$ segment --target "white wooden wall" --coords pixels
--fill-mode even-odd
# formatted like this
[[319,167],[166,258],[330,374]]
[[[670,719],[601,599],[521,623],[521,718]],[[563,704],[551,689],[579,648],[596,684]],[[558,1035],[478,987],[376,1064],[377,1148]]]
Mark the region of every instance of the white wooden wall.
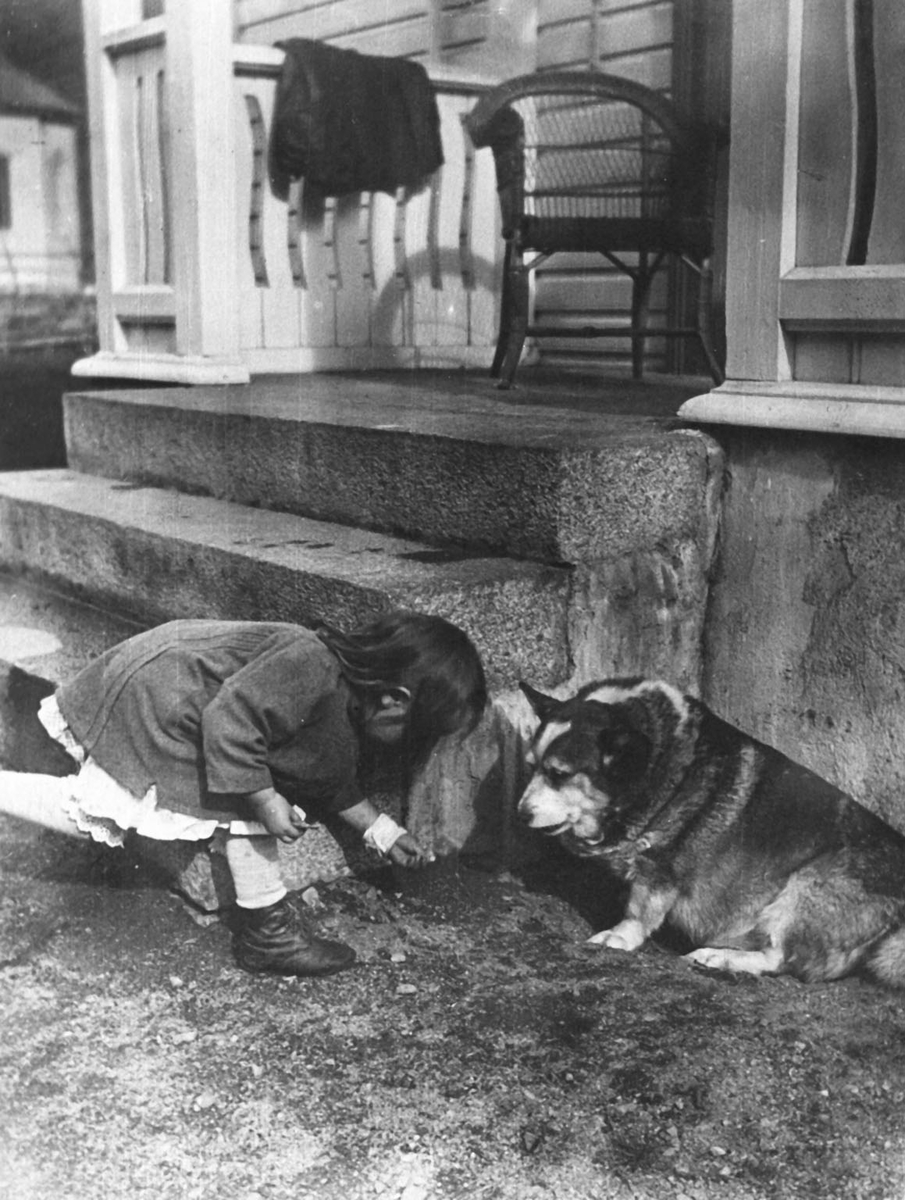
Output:
[[35,115],[0,114],[0,154],[7,158],[9,167],[11,225],[0,231],[0,291],[5,293],[36,292],[70,293],[80,291],[81,245],[76,177],[76,151],[75,132],[70,125],[44,121]]

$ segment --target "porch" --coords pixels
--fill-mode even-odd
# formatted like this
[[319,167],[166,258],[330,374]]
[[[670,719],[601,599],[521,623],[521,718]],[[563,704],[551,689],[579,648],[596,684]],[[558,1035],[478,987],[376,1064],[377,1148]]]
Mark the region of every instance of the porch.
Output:
[[[181,611],[303,614],[336,602],[340,617],[403,598],[461,617],[483,642],[506,706],[518,673],[562,687],[615,669],[665,674],[889,815],[900,812],[901,769],[889,751],[899,725],[903,391],[903,263],[895,203],[902,173],[894,51],[905,34],[896,6],[859,6],[854,26],[847,5],[810,0],[702,4],[703,56],[693,54],[692,4],[660,5],[654,30],[645,5],[591,6],[561,22],[549,6],[506,1],[475,15],[467,6],[411,5],[392,22],[366,5],[163,5],[92,0],[86,7],[102,353],[80,365],[88,390],[101,378],[225,385],[72,395],[66,405],[70,473],[9,480],[3,564],[145,621]],[[712,431],[674,424],[673,391],[662,405],[645,384],[551,376],[522,369],[521,390],[505,398],[471,370],[488,364],[496,336],[499,241],[490,152],[471,148],[460,121],[482,87],[513,71],[605,64],[720,117],[731,106],[726,223],[727,382],[715,391],[695,380],[681,413]],[[273,42],[303,32],[314,9],[323,41],[419,59],[428,66],[440,111],[445,164],[420,193],[315,197],[299,185],[286,203],[269,193],[263,162],[280,54]],[[468,822],[474,796],[452,802],[438,824],[454,845],[471,836]],[[583,306],[592,282],[572,263],[554,287]],[[321,375],[316,372],[427,367],[440,374]],[[612,279],[593,279],[595,297],[618,312]],[[349,529],[397,541],[365,554]],[[556,366],[575,363],[566,320]],[[719,509],[723,551],[718,575],[710,576]],[[362,583],[355,576],[364,561],[393,568]],[[708,62],[709,82],[684,75],[690,61]],[[763,129],[776,130],[777,154],[763,155]],[[704,605],[708,605],[706,676],[702,674]],[[245,551],[230,533],[241,512]],[[730,103],[728,12],[733,25]],[[197,521],[193,540],[172,536]],[[204,543],[219,521],[219,544]]]
[[[68,468],[0,475],[0,543],[3,547],[0,617],[4,630],[0,757],[21,769],[37,768],[48,750],[33,726],[34,698],[134,629],[180,616],[356,623],[389,606],[413,607],[452,618],[471,634],[486,663],[495,702],[486,722],[468,743],[438,756],[409,798],[408,821],[437,852],[520,855],[509,809],[523,776],[522,743],[530,716],[516,687],[519,678],[547,688],[571,687],[608,674],[651,673],[700,691],[707,579],[715,546],[722,459],[713,440],[676,420],[678,406],[705,386],[703,379],[652,377],[645,380],[525,368],[514,390],[499,392],[484,372],[390,372],[269,377],[243,385],[86,390],[64,398]],[[342,847],[306,838],[306,861],[287,864],[287,873],[298,885],[344,869]],[[193,897],[216,907],[216,895]]]

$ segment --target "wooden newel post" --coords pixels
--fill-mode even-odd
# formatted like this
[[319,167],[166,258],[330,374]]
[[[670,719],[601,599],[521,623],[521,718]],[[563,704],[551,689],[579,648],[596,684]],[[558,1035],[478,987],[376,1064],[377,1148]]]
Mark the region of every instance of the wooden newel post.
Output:
[[84,11],[91,142],[100,353],[73,366],[75,376],[151,379],[184,383],[247,382],[250,372],[240,353],[235,93],[233,70],[232,6],[222,0],[179,0],[166,6],[165,14],[144,19],[138,0],[84,0]]
[[173,268],[176,297],[176,352],[182,356],[239,362],[239,337],[235,139],[232,6],[219,0],[181,0],[167,6],[166,66],[168,119],[172,170],[170,197],[172,220]]

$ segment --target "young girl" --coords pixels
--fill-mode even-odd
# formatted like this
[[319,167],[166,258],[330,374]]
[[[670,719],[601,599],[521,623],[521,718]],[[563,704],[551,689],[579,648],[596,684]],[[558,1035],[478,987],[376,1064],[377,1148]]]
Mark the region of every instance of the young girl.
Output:
[[41,704],[40,721],[80,765],[78,774],[62,777],[0,771],[0,810],[67,833],[121,846],[127,829],[155,839],[205,839],[222,829],[241,920],[234,942],[235,959],[244,969],[290,975],[325,975],[352,965],[353,949],[309,934],[293,917],[280,873],[277,840],[289,843],[301,836],[308,818],[336,813],[362,834],[366,843],[400,865],[419,867],[428,857],[412,836],[360,794],[357,778],[361,754],[374,744],[391,748],[407,769],[423,762],[441,736],[473,730],[487,701],[482,662],[466,634],[443,618],[395,612],[347,635],[326,625],[314,631],[287,623],[177,620],[130,638],[95,660]]

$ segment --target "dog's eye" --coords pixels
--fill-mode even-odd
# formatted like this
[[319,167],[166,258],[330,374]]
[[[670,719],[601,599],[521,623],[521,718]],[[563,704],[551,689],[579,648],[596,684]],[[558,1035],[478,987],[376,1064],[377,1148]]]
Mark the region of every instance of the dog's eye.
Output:
[[572,774],[566,770],[552,766],[545,767],[545,774],[549,782],[554,785],[562,784],[568,781]]

